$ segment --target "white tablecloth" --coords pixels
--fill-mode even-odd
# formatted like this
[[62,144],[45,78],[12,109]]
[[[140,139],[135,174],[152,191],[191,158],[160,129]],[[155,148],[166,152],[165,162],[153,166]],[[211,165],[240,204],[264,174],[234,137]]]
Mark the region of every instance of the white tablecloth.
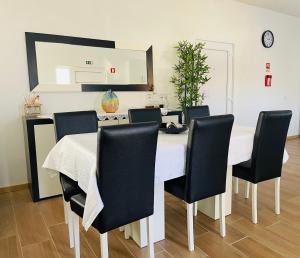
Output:
[[[82,134],[65,136],[55,145],[48,155],[43,165],[43,167],[58,171],[68,176],[75,181],[78,181],[79,186],[87,195],[83,219],[83,225],[86,231],[103,208],[103,203],[97,187],[96,172],[97,133],[91,133],[89,134]],[[188,133],[186,132],[181,134],[175,135],[159,133],[156,158],[155,173],[155,180],[160,182],[172,179],[184,175],[185,157]],[[229,149],[228,162],[229,166],[245,161],[249,160],[251,156],[254,133],[254,129],[234,126],[232,131]],[[285,150],[284,157],[284,164],[288,159],[288,155]]]

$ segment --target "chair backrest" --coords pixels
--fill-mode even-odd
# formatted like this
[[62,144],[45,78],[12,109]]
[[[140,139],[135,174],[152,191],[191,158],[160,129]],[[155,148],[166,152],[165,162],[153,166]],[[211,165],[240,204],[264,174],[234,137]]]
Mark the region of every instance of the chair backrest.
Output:
[[220,194],[225,192],[229,143],[230,141],[232,127],[234,119],[233,115],[223,115],[221,116],[213,116],[196,119],[191,121],[190,129],[187,148],[186,165],[186,200],[190,203],[209,197]]
[[98,150],[97,173],[98,187],[104,205],[103,209],[98,216],[94,224],[100,233],[104,233],[137,220],[153,215],[155,164],[158,131],[159,125],[155,122],[148,123],[142,123],[113,126],[106,126],[101,128],[98,134]]
[[186,108],[185,117],[185,121],[187,125],[189,125],[192,119],[196,118],[200,118],[210,116],[210,113],[209,106],[205,105],[201,106],[196,106],[188,107]]
[[99,131],[98,130],[98,122],[97,113],[94,111],[78,111],[76,112],[72,112],[54,113],[54,121],[56,136],[56,140],[58,141],[66,135],[85,133],[90,133]]
[[162,118],[160,108],[143,108],[141,109],[129,109],[128,111],[128,115],[130,123],[151,122],[154,121],[159,123],[160,125],[162,122]]
[[292,111],[285,110],[283,111],[264,111],[260,113],[258,120],[255,134],[254,139],[252,155],[252,160],[251,165],[254,172],[255,181],[259,182],[275,178],[281,176],[283,157],[286,140],[289,126],[292,115]]

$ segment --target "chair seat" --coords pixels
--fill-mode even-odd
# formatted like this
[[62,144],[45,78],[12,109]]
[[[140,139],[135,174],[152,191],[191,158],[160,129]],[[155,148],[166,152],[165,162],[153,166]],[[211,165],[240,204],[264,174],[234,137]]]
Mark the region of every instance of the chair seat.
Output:
[[250,169],[251,168],[252,160],[251,159],[249,160],[238,164],[238,165],[245,168],[249,168]]
[[251,173],[251,160],[245,162],[243,162],[239,164],[233,166],[232,176],[237,177],[252,183],[256,183],[253,177],[253,173]]
[[69,202],[71,197],[74,195],[81,193],[82,191],[78,185],[78,183],[67,176],[62,174],[60,174],[60,180],[62,188],[64,200],[67,202]]
[[178,198],[179,198],[186,201],[185,194],[185,192],[186,176],[181,176],[183,177],[176,178],[171,180],[165,181],[164,185],[165,191],[166,191],[172,194]]
[[86,194],[82,192],[82,193],[74,195],[70,198],[70,200],[71,210],[75,212],[78,215],[82,217],[83,217],[84,210],[86,199]]

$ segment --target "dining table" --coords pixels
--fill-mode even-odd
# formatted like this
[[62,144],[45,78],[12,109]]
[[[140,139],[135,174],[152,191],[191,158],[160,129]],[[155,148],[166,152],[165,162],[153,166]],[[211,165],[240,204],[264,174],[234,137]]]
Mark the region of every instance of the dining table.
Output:
[[[58,172],[64,174],[73,180],[78,182],[79,187],[86,193],[86,200],[82,223],[83,226],[87,231],[104,206],[98,189],[97,180],[97,133],[85,133],[65,136],[51,149],[43,165],[52,176],[58,176]],[[154,227],[153,231],[155,242],[165,239],[165,217],[164,194],[164,182],[185,175],[185,167],[186,151],[188,139],[188,130],[179,134],[168,134],[163,132],[159,132],[157,146],[155,169],[154,213],[153,218]],[[232,129],[228,155],[228,166],[226,182],[225,205],[225,211],[226,215],[231,214],[232,190],[232,166],[239,163],[249,160],[252,152],[255,129],[251,128],[234,125]],[[147,246],[147,228],[145,219],[141,220],[130,224],[130,235],[135,242],[141,247]],[[208,216],[214,219],[219,219],[218,198],[212,197],[198,202],[198,209]],[[284,153],[283,164],[288,160],[288,155],[285,149]],[[206,151],[204,146],[202,151]],[[116,156],[116,163],[118,159]]]

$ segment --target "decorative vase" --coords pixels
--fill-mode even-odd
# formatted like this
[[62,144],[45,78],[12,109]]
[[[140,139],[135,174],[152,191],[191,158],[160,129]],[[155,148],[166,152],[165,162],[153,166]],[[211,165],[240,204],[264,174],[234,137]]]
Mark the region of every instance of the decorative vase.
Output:
[[102,99],[102,107],[105,112],[110,113],[115,113],[118,109],[119,105],[119,101],[117,95],[113,92],[110,90],[108,90],[104,95]]

